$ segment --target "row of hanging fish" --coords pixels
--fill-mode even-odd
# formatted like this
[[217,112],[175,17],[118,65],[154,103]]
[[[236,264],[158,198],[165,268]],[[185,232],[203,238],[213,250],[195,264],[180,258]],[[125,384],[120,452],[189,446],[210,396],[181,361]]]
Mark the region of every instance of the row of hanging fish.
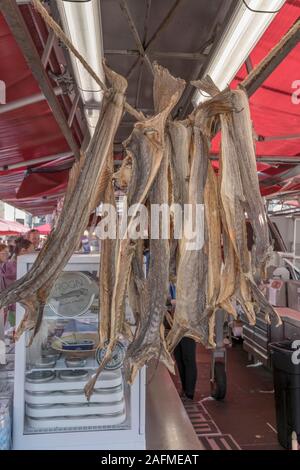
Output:
[[[173,121],[170,115],[185,89],[185,81],[174,77],[164,68],[154,64],[154,81],[153,94],[155,114],[136,123],[130,136],[124,143],[125,158],[121,169],[113,176],[113,141],[123,113],[127,83],[125,79],[105,66],[106,77],[112,86],[104,95],[100,118],[90,145],[72,169],[62,212],[57,223],[31,269],[26,275],[0,294],[0,307],[17,302],[25,307],[25,315],[17,330],[17,337],[27,330],[33,330],[32,340],[38,331],[42,320],[44,307],[53,285],[74,251],[87,224],[91,212],[103,201],[115,205],[113,181],[126,192],[129,205],[178,204],[183,208],[188,204],[194,214],[198,205],[204,206],[203,242],[200,248],[190,249],[190,241],[185,234],[179,240],[175,238],[172,220],[170,226],[170,239],[150,239],[150,267],[146,278],[143,268],[143,241],[130,238],[131,229],[135,223],[138,209],[130,214],[125,231],[127,236],[117,240],[104,240],[101,245],[100,286],[99,346],[106,346],[106,352],[97,372],[85,388],[86,396],[90,397],[98,377],[111,358],[117,342],[125,335],[129,342],[124,363],[127,380],[132,383],[138,370],[152,359],[161,360],[172,373],[174,368],[171,353],[183,336],[189,336],[209,347],[214,347],[214,328],[216,315],[221,308],[234,317],[236,301],[241,305],[250,323],[254,324],[258,308],[263,308],[267,317],[276,314],[258,288],[259,280],[263,278],[271,247],[265,210],[259,189],[251,121],[247,96],[243,89],[219,91],[209,78],[192,84],[212,96],[200,105],[183,121]],[[170,280],[176,282],[176,308],[169,333],[165,332],[166,302]],[[218,175],[214,169],[209,158],[211,141],[218,129],[222,132]],[[135,319],[135,329],[131,328],[125,321],[125,304],[128,297]],[[246,224],[251,224],[254,242],[250,250]]]

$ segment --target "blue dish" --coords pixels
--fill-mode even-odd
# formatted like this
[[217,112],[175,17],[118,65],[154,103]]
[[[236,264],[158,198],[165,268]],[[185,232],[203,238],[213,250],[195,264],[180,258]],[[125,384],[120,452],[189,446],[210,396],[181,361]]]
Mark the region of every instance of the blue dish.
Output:
[[94,347],[94,341],[90,340],[83,340],[79,342],[77,342],[67,341],[62,344],[62,349],[65,350],[79,350],[83,351],[88,350],[92,350]]

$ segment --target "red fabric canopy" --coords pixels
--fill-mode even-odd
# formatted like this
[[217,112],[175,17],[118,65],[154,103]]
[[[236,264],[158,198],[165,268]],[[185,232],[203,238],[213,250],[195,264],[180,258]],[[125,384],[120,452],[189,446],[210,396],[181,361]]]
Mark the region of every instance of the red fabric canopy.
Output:
[[[58,125],[46,100],[19,108],[18,109],[0,114],[0,167],[30,160],[51,155],[56,155],[71,151]],[[36,215],[52,212],[56,205],[56,199],[48,199],[49,191],[52,196],[65,191],[68,175],[68,171],[41,177],[35,175],[25,176],[26,164],[24,169],[0,171],[0,198],[19,208],[27,210]],[[6,102],[8,103],[42,93],[27,64],[2,14],[0,14],[0,79],[6,84]],[[49,33],[44,23],[40,17],[30,5],[22,5],[20,9],[40,55],[46,42]],[[47,68],[58,75],[62,72],[60,63],[53,48]],[[67,95],[62,95],[58,99],[67,120],[71,107],[71,101]],[[83,135],[76,115],[71,130],[80,147]],[[57,86],[56,82],[52,82],[53,88]]]
[[[54,154],[59,154],[70,150],[66,141],[60,130],[46,101],[37,103],[0,115],[0,167]],[[259,136],[274,137],[300,133],[300,104],[293,104],[291,99],[293,82],[300,79],[299,59],[300,55],[299,43],[250,99],[251,113],[255,131]],[[56,206],[57,199],[66,189],[68,169],[46,173],[25,173],[26,165],[23,169],[0,171],[0,198],[16,206],[37,215],[52,212]],[[8,103],[40,92],[39,87],[30,70],[19,48],[2,15],[0,13],[0,79],[6,83],[6,94]],[[300,16],[300,0],[288,0],[273,21],[249,56],[254,66],[260,62]],[[290,158],[287,165],[258,163],[258,168],[262,194],[269,194],[282,190],[300,189],[300,184],[298,179],[280,181],[279,176],[293,166]],[[295,157],[300,155],[300,138],[290,140],[259,141],[256,146],[257,155],[270,156]],[[45,44],[48,34],[47,27],[30,5],[23,5],[21,11],[41,56],[43,48],[42,39]],[[82,133],[76,116],[71,130],[79,145],[82,141]],[[244,65],[237,74],[230,86],[234,88],[246,77],[246,69]],[[71,105],[69,98],[65,96],[58,98],[67,118]],[[52,50],[51,57],[51,68],[57,73],[61,73],[60,62]],[[212,147],[212,153],[217,153],[219,148],[219,137],[215,138]],[[213,162],[216,169],[219,163]],[[57,165],[52,162],[48,166]],[[52,81],[53,87],[57,85]]]
[[40,234],[44,235],[48,235],[51,231],[51,225],[49,224],[43,224],[45,225],[37,226],[34,228],[39,231]]
[[[296,90],[292,87],[296,79],[300,80],[300,69],[299,65],[300,49],[300,44],[298,44],[261,86],[250,98],[250,106],[254,129],[258,136],[269,137],[287,136],[294,134],[300,134],[300,104],[294,104],[292,100],[292,94]],[[254,67],[263,59],[300,16],[300,0],[289,0],[274,19],[250,55],[251,61]],[[257,163],[261,185],[261,191],[264,196],[282,190],[288,181],[278,182],[276,177],[293,166],[290,157],[287,162],[292,165]],[[261,156],[280,156],[285,157],[292,156],[296,157],[300,155],[300,136],[296,139],[286,140],[288,139],[256,142],[256,155]],[[234,88],[248,75],[244,64],[229,87]],[[220,135],[213,140],[212,153],[219,153]],[[288,189],[292,190],[300,188],[299,183],[292,183]]]
[[17,222],[8,221],[3,219],[0,219],[0,234],[3,235],[16,235],[26,233],[29,229],[25,227],[21,224]]

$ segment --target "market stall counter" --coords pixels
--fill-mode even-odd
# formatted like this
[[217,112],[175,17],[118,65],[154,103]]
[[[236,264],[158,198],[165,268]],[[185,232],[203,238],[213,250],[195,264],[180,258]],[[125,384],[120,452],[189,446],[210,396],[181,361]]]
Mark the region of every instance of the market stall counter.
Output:
[[147,369],[146,406],[146,445],[148,450],[205,450],[198,438],[195,431],[168,371],[161,363],[152,362]]

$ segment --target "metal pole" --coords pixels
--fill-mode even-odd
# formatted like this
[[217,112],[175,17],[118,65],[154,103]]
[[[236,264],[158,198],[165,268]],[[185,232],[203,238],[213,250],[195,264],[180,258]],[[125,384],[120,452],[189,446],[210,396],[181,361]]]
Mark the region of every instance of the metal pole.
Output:
[[51,161],[64,158],[72,157],[74,153],[70,152],[63,152],[65,153],[60,153],[58,154],[41,157],[33,159],[4,166],[0,167],[0,171],[3,171],[15,169],[26,167],[37,164]]
[[[0,105],[0,114],[3,114],[10,111],[18,109],[32,104],[37,103],[46,99],[45,95],[43,93],[39,93],[39,94],[32,95],[28,97],[13,101],[14,102],[7,103],[3,105]],[[53,90],[56,96],[59,96],[63,94],[63,90],[59,87],[57,87]]]

